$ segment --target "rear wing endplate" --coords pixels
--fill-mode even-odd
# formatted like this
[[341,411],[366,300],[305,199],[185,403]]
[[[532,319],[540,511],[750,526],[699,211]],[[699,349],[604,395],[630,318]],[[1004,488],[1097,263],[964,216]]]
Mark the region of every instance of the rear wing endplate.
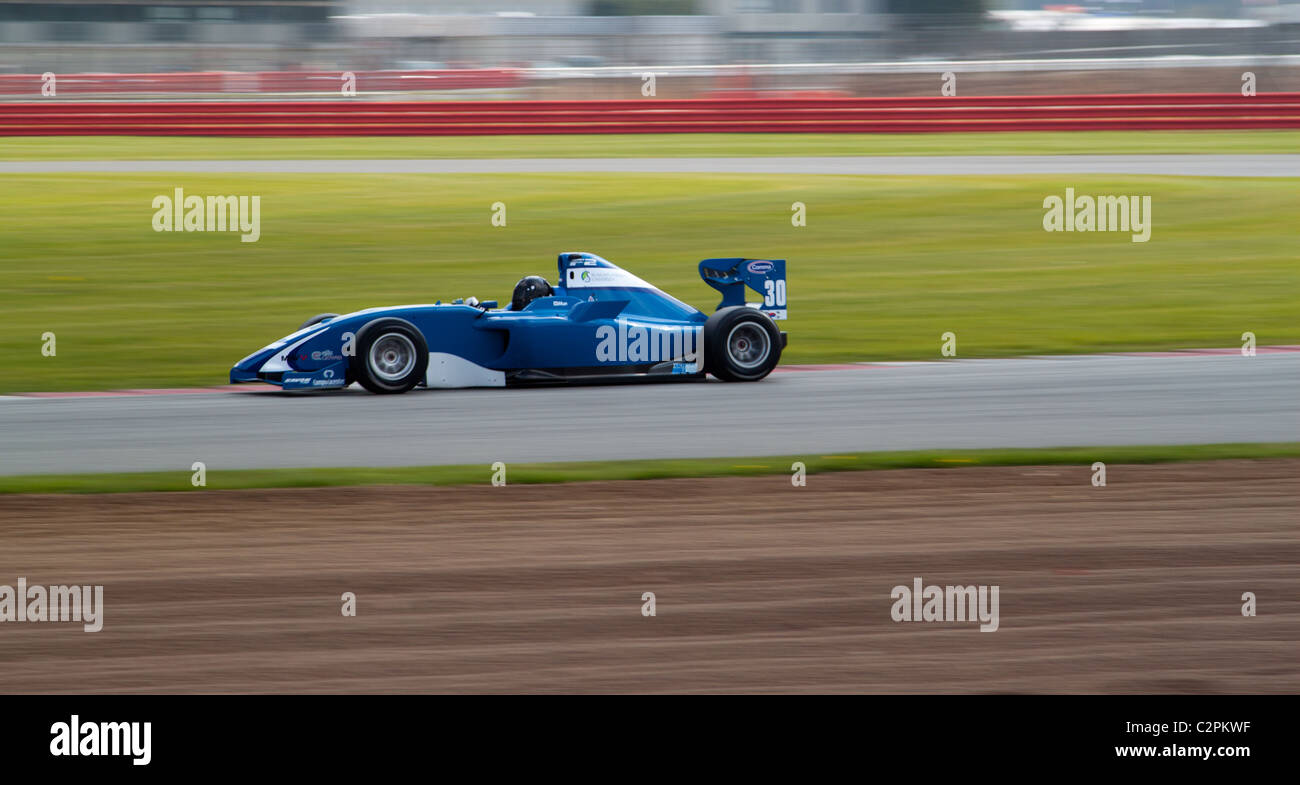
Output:
[[[747,306],[761,310],[774,320],[787,319],[786,260],[774,260],[739,258],[716,258],[700,261],[699,268],[701,278],[708,284],[722,293],[723,298],[718,307]],[[762,296],[761,303],[746,302],[745,290],[746,286]]]

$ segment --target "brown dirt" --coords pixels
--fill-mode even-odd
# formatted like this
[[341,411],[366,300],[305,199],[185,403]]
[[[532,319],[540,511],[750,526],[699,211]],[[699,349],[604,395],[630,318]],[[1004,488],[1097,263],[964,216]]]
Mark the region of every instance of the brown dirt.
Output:
[[[785,476],[536,486],[436,488],[424,487],[0,497],[0,584],[104,584],[104,631],[86,634],[78,624],[0,623],[0,692],[684,692],[1300,692],[1300,460],[1109,466],[1107,488],[1091,487],[1089,467],[964,468],[813,475],[798,489]],[[895,623],[890,589],[917,576],[929,584],[999,584],[1001,629],[987,634],[969,623]],[[340,594],[357,594],[358,616],[342,618]],[[1241,594],[1258,596],[1258,617],[1241,616]],[[657,594],[657,616],[643,617],[641,595]]]

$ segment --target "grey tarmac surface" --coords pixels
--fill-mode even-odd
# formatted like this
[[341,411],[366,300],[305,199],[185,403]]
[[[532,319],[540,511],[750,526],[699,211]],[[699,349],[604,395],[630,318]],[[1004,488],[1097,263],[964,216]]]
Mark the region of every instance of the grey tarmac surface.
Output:
[[242,468],[423,465],[830,453],[877,450],[1300,441],[1300,351],[1243,356],[1233,354],[1163,357],[1112,355],[885,364],[833,370],[788,370],[753,385],[706,382],[557,388],[418,391],[399,396],[375,396],[356,389],[333,393],[226,392],[75,398],[0,397],[0,474],[113,472],[188,469],[197,460],[212,470]]
[[408,174],[412,173],[491,174],[572,172],[613,173],[810,174],[867,175],[1123,174],[1144,175],[1188,175],[1241,177],[1300,177],[1300,154],[1229,155],[1200,154],[1196,155],[1115,155],[763,157],[449,159],[281,160],[236,160],[0,161],[0,174],[65,173],[149,173],[153,172],[262,174]]

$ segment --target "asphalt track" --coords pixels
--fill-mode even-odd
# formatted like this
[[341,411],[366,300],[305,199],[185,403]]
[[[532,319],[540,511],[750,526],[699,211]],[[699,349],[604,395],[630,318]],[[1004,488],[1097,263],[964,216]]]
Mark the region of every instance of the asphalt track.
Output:
[[1300,352],[1292,349],[1242,357],[1239,352],[1172,356],[1109,355],[883,364],[779,372],[758,384],[694,383],[496,390],[416,391],[400,396],[373,396],[354,388],[340,393],[218,392],[113,396],[0,398],[0,475],[175,470],[202,460],[210,470],[242,468],[422,465],[835,453],[879,450],[1300,441]]
[[914,175],[1109,174],[1250,177],[1300,177],[1300,154],[1198,155],[1109,155],[770,157],[598,158],[287,160],[234,160],[0,161],[0,174],[97,173],[364,174],[514,174],[562,172],[627,173]]

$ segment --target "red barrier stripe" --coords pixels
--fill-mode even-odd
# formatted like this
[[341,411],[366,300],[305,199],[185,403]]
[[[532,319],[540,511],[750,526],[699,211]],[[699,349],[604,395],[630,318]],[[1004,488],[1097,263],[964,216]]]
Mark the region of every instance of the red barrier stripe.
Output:
[[650,127],[640,124],[622,124],[603,126],[582,125],[436,126],[394,126],[388,124],[304,127],[300,126],[214,126],[160,127],[156,125],[128,126],[109,129],[91,125],[52,130],[38,125],[0,127],[0,136],[101,135],[289,137],[318,136],[454,136],[499,135],[693,133],[931,133],[954,132],[1188,130],[1300,129],[1300,120],[1254,120],[1248,124],[1226,120],[1040,121],[1001,123],[819,123],[701,124],[689,123]]
[[[1195,110],[1180,108],[1175,111],[1135,108],[1104,110],[1091,107],[1036,109],[980,109],[951,111],[902,109],[849,111],[817,110],[783,112],[774,118],[771,112],[749,109],[731,112],[604,112],[587,122],[594,126],[621,123],[639,123],[650,126],[688,122],[734,123],[784,121],[815,122],[982,122],[996,120],[1092,119],[1179,119],[1239,118],[1248,121],[1258,118],[1300,118],[1300,104],[1292,106],[1261,107],[1256,110],[1226,107],[1211,107]],[[171,126],[236,124],[247,125],[320,125],[386,123],[396,126],[416,124],[428,126],[483,125],[521,123],[573,124],[574,117],[566,113],[521,118],[508,112],[474,115],[415,112],[392,113],[370,112],[342,115],[326,112],[259,114],[232,112],[211,115],[187,112],[100,116],[92,114],[47,117],[38,112],[18,112],[0,121],[6,124],[40,124],[52,129],[94,123],[107,127],[156,123]]]
[[563,114],[574,119],[596,117],[608,112],[669,113],[729,112],[802,112],[819,111],[852,112],[923,110],[968,113],[1015,110],[1032,111],[1067,109],[1096,112],[1146,110],[1165,112],[1183,109],[1198,111],[1208,108],[1224,108],[1240,111],[1263,111],[1274,108],[1300,106],[1300,94],[1272,96],[1268,101],[1199,100],[1195,102],[1161,103],[1121,102],[1089,102],[1074,104],[1062,101],[1039,105],[966,103],[931,100],[913,105],[901,105],[890,101],[786,100],[725,102],[653,101],[530,102],[512,101],[449,102],[435,101],[338,101],[140,102],[71,102],[61,101],[0,103],[0,115],[39,113],[48,116],[163,114],[305,114],[325,112],[346,116],[371,113],[418,113],[479,116],[508,112],[513,115],[532,117]]
[[608,133],[789,132],[867,133],[888,132],[1300,128],[1300,92],[1246,98],[1238,95],[1178,95],[1060,96],[880,99],[663,100],[589,101],[378,102],[350,100],[318,101],[170,102],[32,102],[0,104],[0,135],[70,135],[115,134],[236,136],[554,134]]
[[1246,106],[1300,103],[1300,93],[1273,93],[1247,97],[1236,94],[1130,94],[1108,95],[865,98],[677,99],[524,101],[385,101],[325,99],[288,101],[221,101],[125,102],[121,101],[73,102],[58,99],[2,104],[0,112],[30,108],[55,113],[75,113],[92,110],[106,114],[160,111],[220,112],[235,109],[247,113],[309,111],[313,108],[337,112],[392,111],[430,111],[480,113],[506,110],[513,113],[698,110],[711,109],[727,111],[748,108],[768,110],[923,108],[946,109],[975,107],[1108,106]]

